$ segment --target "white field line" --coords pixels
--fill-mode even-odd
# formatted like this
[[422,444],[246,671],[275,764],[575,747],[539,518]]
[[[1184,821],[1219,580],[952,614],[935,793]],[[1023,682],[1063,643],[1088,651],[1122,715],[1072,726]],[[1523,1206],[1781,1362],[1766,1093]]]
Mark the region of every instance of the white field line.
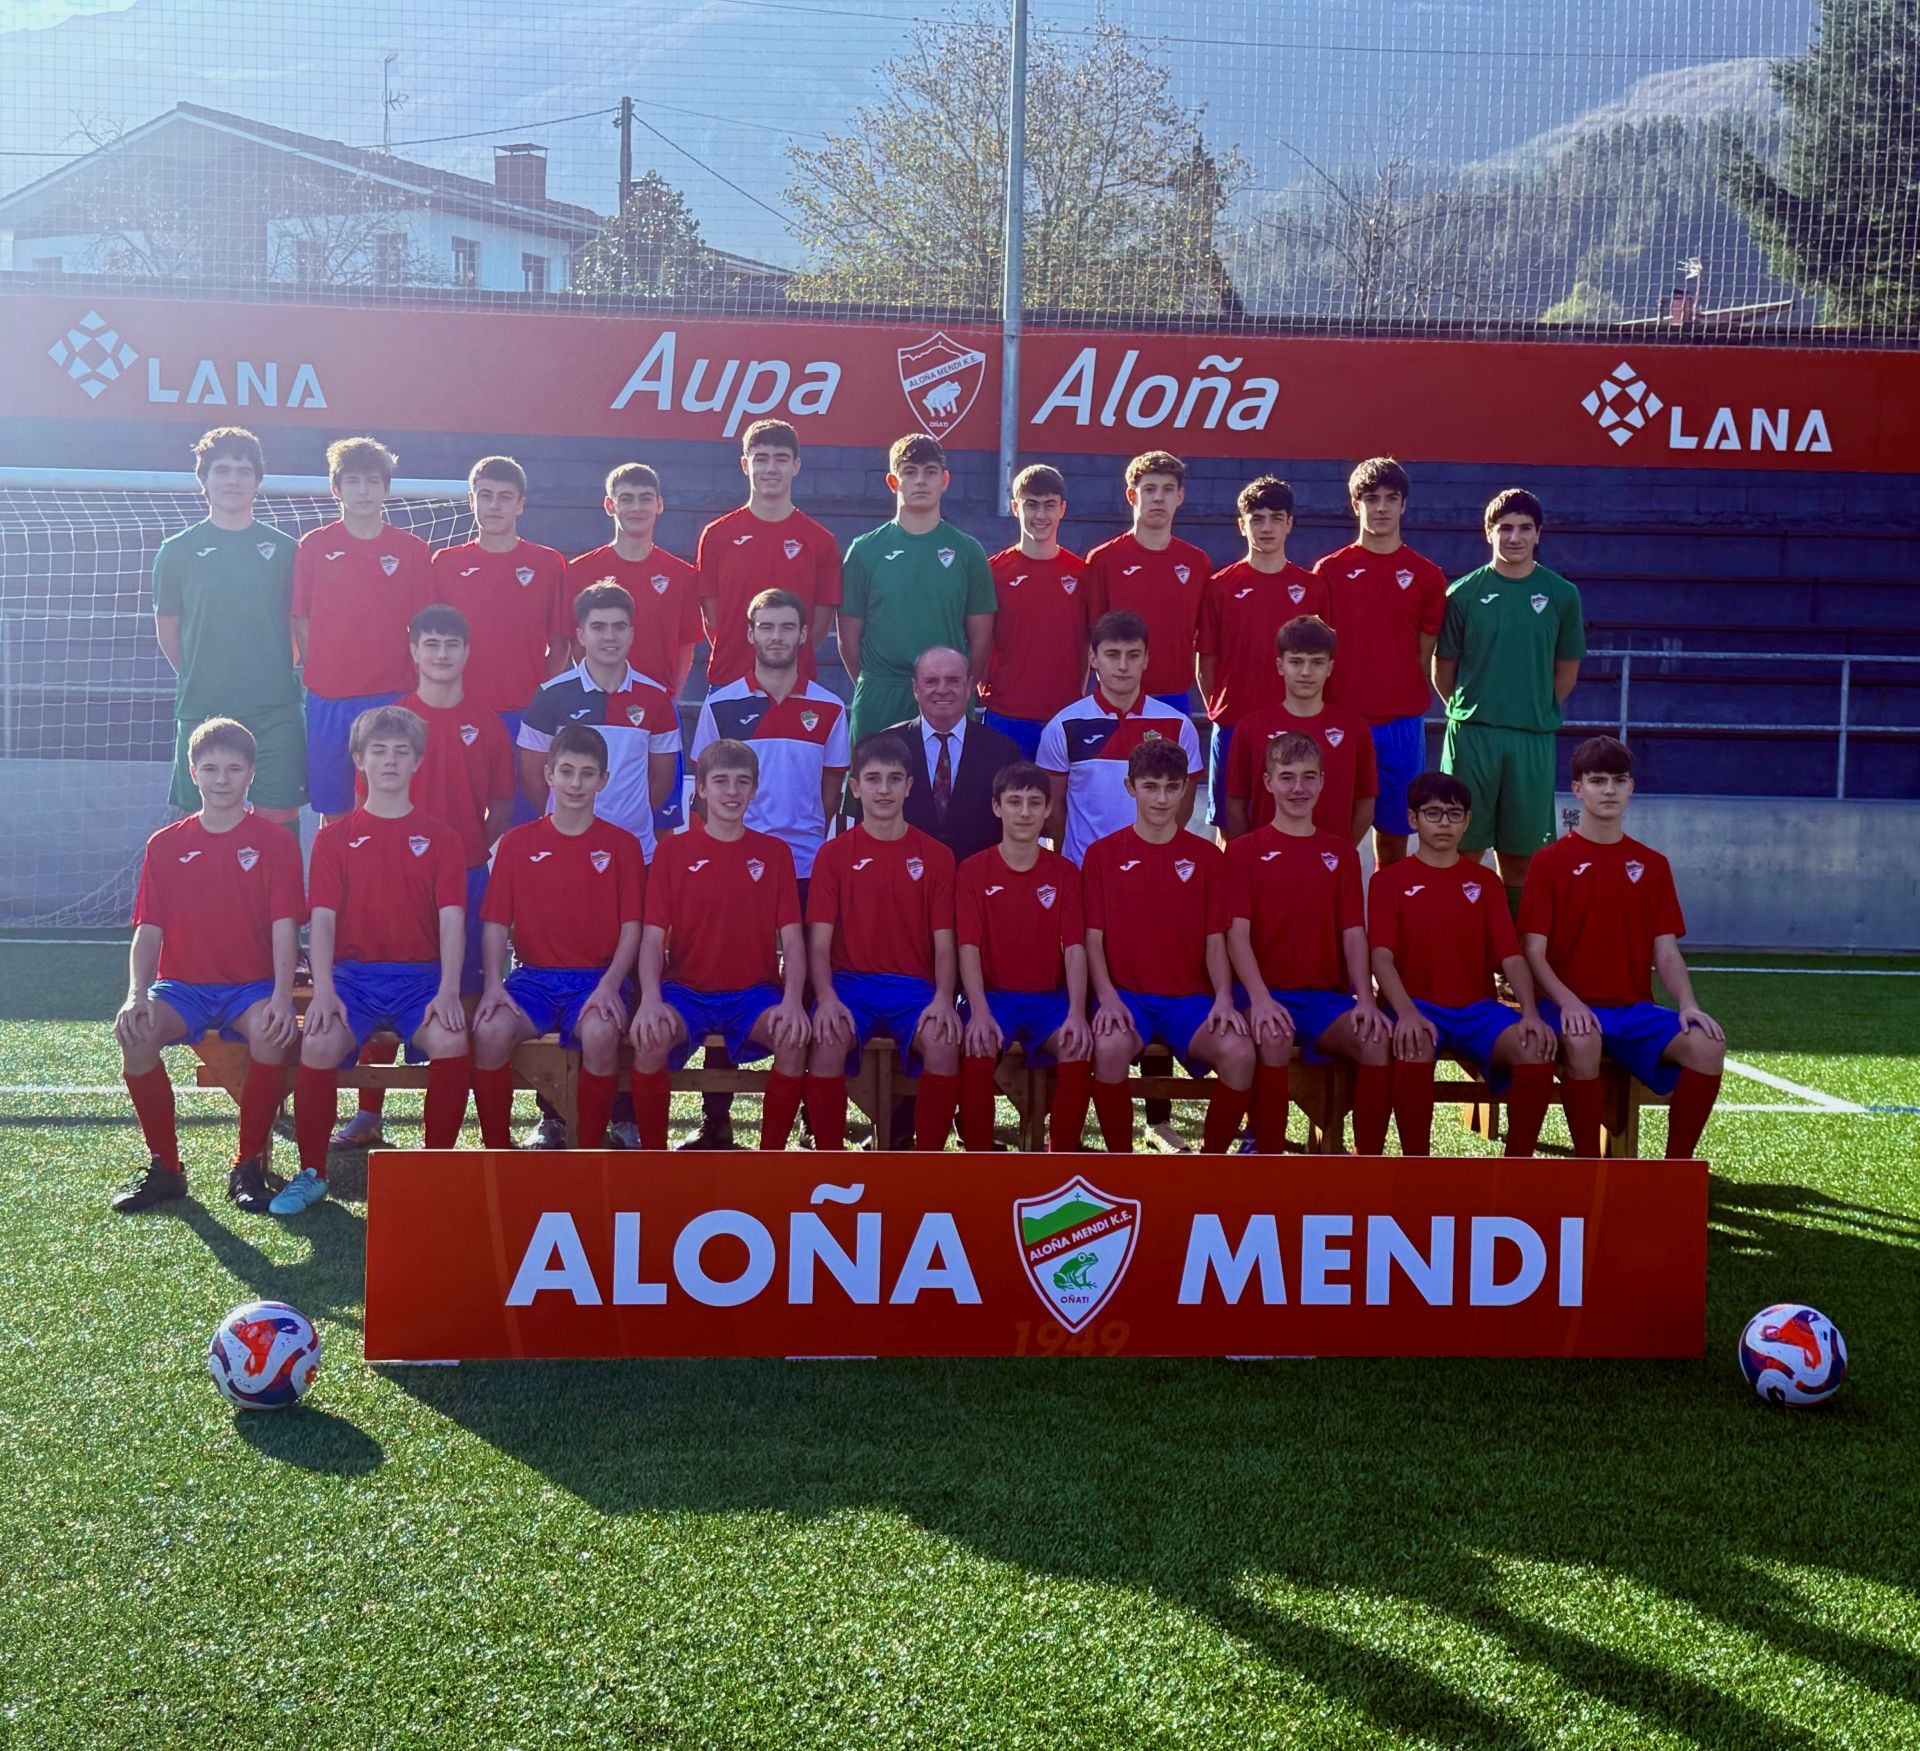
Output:
[[1729,1057],[1725,1063],[1725,1070],[1783,1093],[1797,1096],[1824,1113],[1860,1114],[1866,1110],[1863,1106],[1826,1094]]

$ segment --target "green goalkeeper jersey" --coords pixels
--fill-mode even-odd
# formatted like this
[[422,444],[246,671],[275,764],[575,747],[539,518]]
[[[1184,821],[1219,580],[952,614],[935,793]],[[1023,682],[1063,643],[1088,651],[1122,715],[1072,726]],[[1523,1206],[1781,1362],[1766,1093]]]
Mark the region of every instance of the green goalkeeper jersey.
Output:
[[1529,731],[1554,731],[1560,726],[1563,714],[1552,683],[1555,662],[1577,660],[1586,654],[1580,594],[1570,581],[1538,563],[1523,580],[1505,577],[1489,564],[1450,585],[1435,654],[1458,664],[1455,688],[1445,707],[1450,722]]
[[256,520],[243,531],[223,530],[204,520],[163,542],[153,563],[154,612],[180,620],[180,659],[177,676],[176,719],[196,721],[215,715],[243,715],[249,710],[300,702],[303,693],[293,662],[291,619],[295,539],[276,527]]

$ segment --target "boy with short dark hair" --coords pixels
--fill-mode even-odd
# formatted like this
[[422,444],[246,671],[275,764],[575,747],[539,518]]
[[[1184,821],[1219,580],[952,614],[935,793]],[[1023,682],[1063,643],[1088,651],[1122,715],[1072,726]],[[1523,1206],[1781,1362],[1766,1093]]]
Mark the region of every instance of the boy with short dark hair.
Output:
[[409,788],[428,746],[426,725],[412,712],[396,705],[363,711],[350,730],[350,757],[368,787],[364,803],[317,834],[311,856],[309,957],[313,988],[304,1023],[294,1097],[295,1129],[302,1168],[269,1206],[273,1215],[299,1215],[326,1196],[328,1143],[337,1115],[338,1066],[358,1053],[373,1033],[390,1030],[429,1059],[424,1132],[427,1149],[453,1148],[464,1117],[471,1062],[459,985],[465,937],[466,874],[459,837],[446,823],[414,809]]
[[[1518,919],[1528,962],[1542,990],[1541,1015],[1559,1034],[1561,1086],[1576,1155],[1600,1154],[1601,1106],[1599,1072],[1602,1056],[1615,1060],[1654,1092],[1669,1097],[1668,1159],[1692,1159],[1719,1091],[1726,1055],[1724,1031],[1696,1002],[1678,942],[1686,929],[1667,858],[1624,833],[1623,817],[1634,792],[1631,753],[1614,737],[1598,736],[1583,742],[1572,757],[1572,784],[1583,811],[1576,830],[1534,856]],[[1648,968],[1657,971],[1677,1010],[1654,1003]]]
[[1350,840],[1316,827],[1315,810],[1323,779],[1320,746],[1310,735],[1291,731],[1267,743],[1262,785],[1274,810],[1270,823],[1236,839],[1227,847],[1230,899],[1229,957],[1246,998],[1248,1023],[1258,1059],[1254,1088],[1253,1133],[1258,1153],[1284,1153],[1292,1050],[1296,1043],[1309,1064],[1339,1055],[1355,1064],[1353,1135],[1358,1154],[1381,1155],[1390,1113],[1390,1026],[1375,1005],[1358,860]]
[[1269,745],[1275,737],[1304,734],[1320,747],[1322,777],[1313,814],[1316,827],[1358,846],[1373,818],[1379,779],[1373,740],[1365,720],[1347,709],[1327,703],[1325,693],[1338,645],[1337,633],[1320,618],[1308,614],[1288,621],[1275,638],[1276,666],[1284,694],[1279,704],[1252,713],[1239,724],[1228,752],[1225,837],[1231,841],[1275,819],[1274,801],[1264,781]]
[[664,839],[651,867],[639,961],[639,996],[631,1026],[634,1102],[641,1147],[667,1148],[670,1069],[679,1069],[711,1031],[723,1034],[731,1063],[753,1062],[772,1054],[760,1142],[761,1149],[784,1149],[803,1098],[807,1047],[812,1034],[802,998],[806,966],[801,909],[790,850],[780,840],[743,824],[758,780],[758,760],[747,744],[724,738],[708,743],[696,760],[696,792],[703,806],[703,829]]
[[1080,874],[1064,857],[1039,843],[1052,804],[1047,774],[1030,761],[1005,766],[994,778],[992,807],[1002,826],[1002,842],[967,859],[958,870],[956,903],[959,968],[967,1015],[961,1071],[960,1126],[963,1146],[970,1151],[993,1149],[994,1079],[998,1058],[1010,1045],[1021,1044],[1030,1063],[1058,1065],[1050,1113],[1050,1146],[1055,1152],[1080,1150],[1092,1088],[1092,1037],[1087,1017],[1087,975]]
[[1108,1151],[1132,1152],[1132,1111],[1126,1083],[1127,1067],[1157,1040],[1165,1043],[1197,1078],[1212,1068],[1220,1077],[1209,1100],[1201,1149],[1214,1154],[1230,1148],[1249,1104],[1256,1056],[1244,1022],[1234,1005],[1226,940],[1231,914],[1226,859],[1217,846],[1180,826],[1180,808],[1191,791],[1186,753],[1174,741],[1159,739],[1136,745],[1127,761],[1126,789],[1136,802],[1136,822],[1095,842],[1083,865],[1087,959],[1098,1007],[1093,1021],[1094,1107]]
[[1151,658],[1143,683],[1146,693],[1184,713],[1195,678],[1195,647],[1201,600],[1213,568],[1204,550],[1173,535],[1175,515],[1184,501],[1184,462],[1166,451],[1151,451],[1132,458],[1125,471],[1126,497],[1133,513],[1131,529],[1093,549],[1087,556],[1088,616],[1093,622],[1114,609],[1136,613],[1146,624]]
[[[908,824],[902,811],[911,782],[908,750],[897,736],[883,731],[855,744],[850,771],[852,791],[863,812],[860,824],[828,841],[816,860],[806,908],[810,975],[817,998],[806,1078],[806,1111],[819,1150],[845,1147],[848,1079],[869,1039],[882,1030],[890,1034],[919,1085],[914,1105],[914,1148],[940,1151],[952,1124],[959,1091],[961,1028],[955,1005],[956,970],[953,857],[938,841]],[[890,1115],[877,1117],[883,1136]]]
[[301,537],[295,553],[291,617],[306,693],[305,710],[308,800],[327,821],[341,817],[355,806],[355,765],[348,750],[352,725],[363,711],[396,702],[411,686],[412,673],[403,650],[411,615],[429,600],[432,551],[422,538],[388,524],[383,513],[398,458],[385,444],[365,436],[338,440],[326,449],[330,491],[341,508],[340,518]]
[[250,1063],[240,1099],[239,1142],[226,1193],[231,1201],[250,1212],[265,1212],[272,1196],[261,1161],[283,1090],[285,1056],[297,1037],[291,991],[305,906],[298,840],[246,807],[254,772],[255,741],[239,721],[216,717],[194,727],[186,742],[189,771],[203,803],[199,812],[156,832],[147,842],[134,908],[128,994],[113,1024],[123,1055],[123,1073],[150,1156],[148,1168],[121,1186],[111,1206],[125,1214],[185,1196],[173,1088],[160,1056],[167,1046],[194,1041],[209,1030],[249,1045]]
[[[1368,911],[1374,977],[1394,1023],[1393,1108],[1403,1154],[1430,1155],[1435,1060],[1441,1049],[1465,1059],[1508,1104],[1507,1156],[1533,1155],[1551,1094],[1552,1033],[1536,1008],[1533,985],[1508,909],[1481,865],[1461,858],[1457,847],[1472,818],[1472,793],[1453,776],[1428,771],[1408,787],[1410,820],[1418,837],[1415,856],[1376,871],[1370,886]],[[1504,971],[1518,1001],[1518,1012],[1495,1000],[1495,975]]]
[[990,559],[997,603],[990,661],[979,690],[988,726],[1007,736],[1032,761],[1044,728],[1057,712],[1083,693],[1087,672],[1088,590],[1085,559],[1061,546],[1057,535],[1067,509],[1065,480],[1056,468],[1041,463],[1024,469],[1011,484],[1011,506],[1020,528],[1019,540]]

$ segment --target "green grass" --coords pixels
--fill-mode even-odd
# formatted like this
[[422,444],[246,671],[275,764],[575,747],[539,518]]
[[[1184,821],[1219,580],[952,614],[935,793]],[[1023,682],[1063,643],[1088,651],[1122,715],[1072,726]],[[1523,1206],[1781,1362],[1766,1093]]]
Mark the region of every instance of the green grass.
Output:
[[[349,1196],[294,1227],[236,1215],[214,1197],[232,1115],[217,1097],[183,1098],[188,1165],[205,1200],[179,1217],[112,1218],[103,1198],[138,1158],[138,1137],[114,1094],[0,1094],[0,1744],[8,1746],[1193,1746],[1902,1746],[1920,1743],[1919,1117],[1724,1113],[1714,1121],[1708,1355],[1701,1363],[1179,1362],[639,1363],[369,1370],[358,1359],[364,1210]],[[1701,976],[1741,1060],[1861,1104],[1920,1106],[1920,981]],[[118,1067],[103,1025],[123,978],[112,950],[0,945],[0,1084],[113,1086]],[[236,1419],[200,1371],[203,1338],[222,1309],[253,1293],[287,1298],[319,1318],[329,1353],[307,1408]],[[1761,1407],[1738,1380],[1731,1346],[1751,1310],[1789,1296],[1822,1305],[1848,1333],[1855,1377],[1821,1412]],[[1729,1103],[1793,1098],[1729,1078]],[[1440,1146],[1478,1149],[1443,1115]]]

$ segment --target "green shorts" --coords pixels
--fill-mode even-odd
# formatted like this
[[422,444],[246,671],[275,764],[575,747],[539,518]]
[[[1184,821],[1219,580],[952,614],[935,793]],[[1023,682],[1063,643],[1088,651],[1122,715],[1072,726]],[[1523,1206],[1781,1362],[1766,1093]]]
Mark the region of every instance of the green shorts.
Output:
[[856,742],[864,737],[916,716],[919,708],[914,697],[911,678],[896,678],[865,671],[856,684],[851,703],[849,729],[851,739]]
[[1529,856],[1555,840],[1555,734],[1449,721],[1446,727],[1440,770],[1458,777],[1473,794],[1472,818],[1459,846],[1463,853],[1476,853],[1491,847],[1500,852]]
[[[232,713],[253,733],[256,744],[256,776],[248,797],[256,807],[277,809],[302,807],[308,800],[306,781],[306,729],[303,703],[298,702]],[[192,781],[187,754],[189,739],[202,719],[176,720],[176,738],[170,800],[183,813],[196,812],[201,799]]]

